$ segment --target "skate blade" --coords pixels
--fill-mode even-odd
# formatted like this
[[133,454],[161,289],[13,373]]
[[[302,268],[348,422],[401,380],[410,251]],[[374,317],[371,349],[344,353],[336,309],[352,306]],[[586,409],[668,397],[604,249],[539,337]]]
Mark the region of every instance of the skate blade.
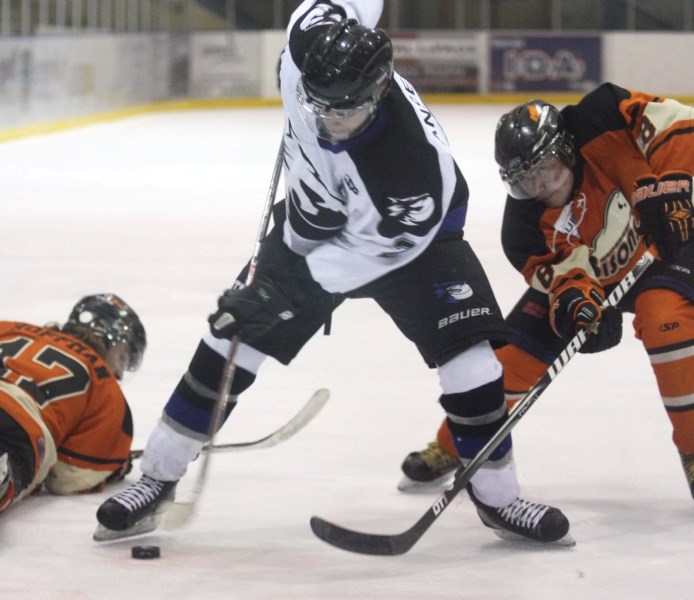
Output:
[[405,493],[418,494],[430,494],[440,493],[449,488],[453,481],[454,471],[429,482],[421,482],[415,481],[406,476],[403,477],[397,486],[398,491]]
[[517,543],[522,543],[536,547],[575,547],[576,542],[569,532],[562,538],[553,542],[546,542],[530,539],[515,533],[502,529],[492,528],[493,533],[502,540]]
[[161,514],[156,514],[144,518],[129,529],[119,531],[111,530],[100,524],[97,527],[93,535],[93,540],[97,542],[107,542],[136,537],[149,533],[157,529],[161,521]]

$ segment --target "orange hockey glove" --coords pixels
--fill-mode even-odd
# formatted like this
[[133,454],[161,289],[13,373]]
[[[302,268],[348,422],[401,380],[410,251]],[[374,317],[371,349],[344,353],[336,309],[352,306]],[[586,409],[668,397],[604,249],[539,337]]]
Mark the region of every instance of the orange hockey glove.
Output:
[[621,341],[622,329],[622,315],[620,310],[610,306],[602,308],[605,298],[604,290],[598,283],[574,269],[573,276],[562,277],[550,290],[550,323],[554,331],[562,338],[568,341],[574,337],[579,330],[589,331],[586,341],[579,351],[583,353],[595,353],[614,347]]
[[636,189],[632,197],[632,204],[638,213],[640,220],[638,230],[648,244],[654,244],[661,258],[668,261],[678,258],[684,249],[694,237],[694,211],[692,205],[692,175],[686,172],[672,171],[659,176],[647,175],[637,180],[635,185]]

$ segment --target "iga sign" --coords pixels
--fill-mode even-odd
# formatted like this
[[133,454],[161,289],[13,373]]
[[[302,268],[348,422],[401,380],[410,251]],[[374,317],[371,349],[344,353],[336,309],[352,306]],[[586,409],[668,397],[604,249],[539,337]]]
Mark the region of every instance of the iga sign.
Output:
[[521,36],[493,35],[490,42],[491,52],[491,91],[496,92],[538,91],[557,92],[585,92],[597,86],[601,80],[601,41],[599,36]]

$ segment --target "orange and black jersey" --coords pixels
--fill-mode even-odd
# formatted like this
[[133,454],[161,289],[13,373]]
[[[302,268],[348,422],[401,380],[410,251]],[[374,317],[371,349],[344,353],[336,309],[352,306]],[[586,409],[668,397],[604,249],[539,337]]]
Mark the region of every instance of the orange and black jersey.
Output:
[[[40,408],[40,415],[55,443],[58,461],[46,483],[54,493],[73,493],[88,490],[100,484],[112,473],[116,472],[128,461],[133,432],[131,412],[117,380],[100,355],[82,341],[56,330],[20,322],[0,321],[0,379],[20,387],[30,394]],[[10,395],[0,396],[0,402],[13,402]],[[18,415],[17,406],[9,407],[11,415]]]
[[669,171],[684,171],[691,175],[694,171],[694,109],[676,101],[626,89],[607,83],[585,96],[578,104],[565,107],[561,112],[567,129],[574,137],[576,148],[575,180],[571,200],[562,208],[550,208],[538,201],[507,198],[502,228],[502,242],[505,254],[516,269],[520,271],[532,287],[547,293],[559,275],[577,268],[607,288],[619,281],[633,266],[645,249],[636,230],[637,220],[631,201],[637,179],[650,174],[659,175]]

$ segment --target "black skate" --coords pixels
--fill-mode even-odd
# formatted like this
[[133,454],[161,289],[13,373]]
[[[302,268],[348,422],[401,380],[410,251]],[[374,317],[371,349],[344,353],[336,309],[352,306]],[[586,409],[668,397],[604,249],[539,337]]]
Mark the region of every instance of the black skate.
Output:
[[109,541],[151,532],[157,528],[167,507],[173,500],[177,482],[165,482],[143,475],[140,480],[123,491],[106,500],[99,508],[97,512],[97,518],[99,525],[93,536],[95,541]]
[[694,499],[694,453],[689,455],[681,455],[681,459],[682,463],[690,490],[691,495]]
[[553,507],[528,501],[518,498],[505,507],[497,508],[483,504],[473,493],[472,486],[468,485],[467,490],[483,523],[494,530],[495,534],[502,539],[530,541],[567,546],[575,546],[575,540],[569,534],[569,521],[561,511]]
[[398,490],[405,492],[437,492],[452,480],[452,476],[457,468],[461,466],[460,457],[451,455],[445,451],[435,441],[428,444],[427,449],[410,453],[401,465],[404,476],[398,486]]

